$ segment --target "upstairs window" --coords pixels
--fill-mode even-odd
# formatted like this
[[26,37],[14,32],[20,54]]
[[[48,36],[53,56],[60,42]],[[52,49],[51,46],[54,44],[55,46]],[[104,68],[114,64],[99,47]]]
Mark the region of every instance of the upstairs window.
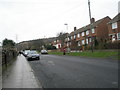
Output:
[[86,34],[87,35],[89,35],[89,31],[87,29]]
[[82,36],[85,36],[84,32],[82,32]]
[[77,35],[78,39],[80,36],[79,32]]
[[76,35],[74,35],[74,40],[76,37]]
[[112,29],[116,29],[117,27],[117,22],[113,23],[112,24]]
[[70,40],[68,36],[68,42]]
[[95,29],[93,27],[92,32],[93,33],[95,33]]

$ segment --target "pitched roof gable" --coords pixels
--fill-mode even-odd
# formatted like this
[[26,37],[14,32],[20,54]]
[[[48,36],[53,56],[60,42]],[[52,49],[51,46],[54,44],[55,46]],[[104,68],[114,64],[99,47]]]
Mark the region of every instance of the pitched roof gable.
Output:
[[113,23],[119,21],[120,21],[120,13],[119,13],[108,23]]

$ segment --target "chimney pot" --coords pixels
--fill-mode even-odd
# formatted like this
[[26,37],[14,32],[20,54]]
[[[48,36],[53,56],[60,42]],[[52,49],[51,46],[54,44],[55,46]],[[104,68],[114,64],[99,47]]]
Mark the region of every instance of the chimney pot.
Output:
[[91,23],[94,23],[95,22],[95,18],[91,18]]
[[78,30],[76,29],[78,28],[74,27],[74,31]]

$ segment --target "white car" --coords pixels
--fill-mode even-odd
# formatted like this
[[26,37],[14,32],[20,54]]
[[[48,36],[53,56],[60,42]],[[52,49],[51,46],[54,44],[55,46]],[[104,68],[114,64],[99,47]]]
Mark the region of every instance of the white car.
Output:
[[41,50],[41,54],[48,54],[47,50]]
[[29,51],[30,53],[30,50],[25,50],[23,53],[23,54],[26,58]]

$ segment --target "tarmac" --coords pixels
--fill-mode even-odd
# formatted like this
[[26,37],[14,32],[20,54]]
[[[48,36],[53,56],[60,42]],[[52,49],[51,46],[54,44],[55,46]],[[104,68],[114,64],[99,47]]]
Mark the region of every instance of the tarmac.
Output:
[[2,77],[2,86],[3,90],[5,88],[42,88],[42,85],[41,84],[37,79],[34,74],[34,72],[30,65],[29,64],[29,63],[25,58],[23,55],[19,55],[15,61],[11,64],[3,74]]

